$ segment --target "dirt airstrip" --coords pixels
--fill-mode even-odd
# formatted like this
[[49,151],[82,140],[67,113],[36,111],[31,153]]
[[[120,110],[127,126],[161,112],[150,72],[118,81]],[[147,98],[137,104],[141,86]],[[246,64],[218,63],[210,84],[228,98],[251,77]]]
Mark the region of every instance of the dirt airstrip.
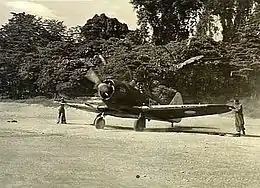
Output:
[[103,130],[97,130],[90,125],[93,121],[95,114],[70,108],[66,108],[68,125],[57,125],[57,107],[49,107],[38,104],[30,104],[9,102],[10,103],[0,103],[0,188],[27,187],[43,187],[71,187],[75,188],[82,187],[156,187],[260,187],[260,119],[254,119],[246,118],[247,137],[231,137],[234,130],[232,113],[227,114],[185,119],[174,128],[169,128],[170,124],[164,122],[152,121],[147,123],[147,129],[143,132],[136,132],[132,130],[134,119],[106,118],[107,127]]

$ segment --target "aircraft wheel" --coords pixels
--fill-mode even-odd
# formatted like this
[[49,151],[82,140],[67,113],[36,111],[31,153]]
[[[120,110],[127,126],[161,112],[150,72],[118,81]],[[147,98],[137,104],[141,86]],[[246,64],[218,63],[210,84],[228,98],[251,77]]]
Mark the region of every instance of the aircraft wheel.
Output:
[[142,132],[143,131],[145,127],[146,121],[145,117],[141,117],[135,121],[134,126],[134,130],[138,132]]
[[95,122],[95,125],[96,129],[104,129],[105,125],[105,119],[102,117],[98,117]]
[[95,126],[96,126],[97,119],[101,117],[99,115],[97,116],[96,117],[94,120],[92,125]]

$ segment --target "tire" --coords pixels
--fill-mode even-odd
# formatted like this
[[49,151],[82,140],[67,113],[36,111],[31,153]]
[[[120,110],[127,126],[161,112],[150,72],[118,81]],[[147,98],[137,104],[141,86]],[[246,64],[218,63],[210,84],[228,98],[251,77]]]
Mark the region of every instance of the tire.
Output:
[[135,121],[134,126],[134,130],[138,132],[142,132],[146,126],[145,123],[146,125],[146,119],[143,117],[141,117]]
[[97,119],[101,117],[97,116],[96,116],[93,122],[92,126],[96,126]]
[[105,125],[105,121],[103,117],[100,117],[96,119],[95,124],[96,129],[104,129]]

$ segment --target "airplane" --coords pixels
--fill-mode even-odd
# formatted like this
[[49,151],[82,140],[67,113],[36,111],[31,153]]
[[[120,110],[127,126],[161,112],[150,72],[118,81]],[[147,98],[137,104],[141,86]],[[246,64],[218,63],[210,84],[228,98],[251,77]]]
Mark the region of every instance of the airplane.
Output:
[[[69,103],[65,103],[69,106],[75,108],[92,112],[98,113],[93,123],[97,129],[104,129],[105,125],[105,116],[112,116],[124,118],[136,118],[133,128],[136,131],[143,131],[146,127],[146,120],[153,120],[166,121],[172,124],[180,122],[182,118],[200,116],[218,114],[224,113],[228,112],[232,110],[232,106],[224,104],[183,104],[181,93],[177,91],[171,102],[167,105],[162,105],[158,104],[154,105],[150,103],[151,95],[138,89],[134,84],[121,81],[113,79],[106,79],[101,82],[93,70],[90,70],[87,76],[88,76],[89,80],[93,81],[97,86],[98,93],[102,100],[102,103],[98,104],[93,104],[87,103],[83,104]],[[181,68],[186,65],[194,62],[202,58],[204,56],[197,56],[192,58],[191,58],[180,65],[176,68]]]

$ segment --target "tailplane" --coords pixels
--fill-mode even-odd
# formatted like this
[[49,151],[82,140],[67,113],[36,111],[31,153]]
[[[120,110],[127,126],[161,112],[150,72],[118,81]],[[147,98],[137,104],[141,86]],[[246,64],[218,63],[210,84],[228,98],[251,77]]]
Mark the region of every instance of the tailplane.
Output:
[[[183,103],[183,101],[182,96],[180,92],[177,92],[173,98],[169,105],[182,105]],[[180,118],[175,118],[177,119],[172,119],[171,122],[173,123],[177,123],[181,122],[182,119]]]
[[180,92],[177,92],[170,103],[170,105],[182,105],[183,103],[183,101],[182,96]]

